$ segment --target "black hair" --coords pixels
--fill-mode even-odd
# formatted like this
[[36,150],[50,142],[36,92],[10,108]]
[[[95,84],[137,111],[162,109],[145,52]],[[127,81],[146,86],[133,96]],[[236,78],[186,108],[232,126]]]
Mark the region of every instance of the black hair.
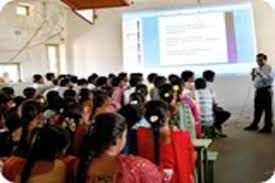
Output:
[[63,150],[64,150],[68,143],[68,140],[66,132],[61,128],[57,126],[45,126],[41,128],[36,130],[32,135],[31,141],[29,149],[29,153],[27,157],[27,160],[24,166],[23,170],[21,174],[21,183],[27,183],[31,175],[31,171],[36,161],[44,160],[45,161],[51,161],[51,162],[55,160],[58,154],[61,154]]
[[141,110],[137,105],[133,105],[129,104],[125,106],[118,110],[118,113],[122,115],[126,119],[128,126],[127,124],[129,130],[130,129],[135,125],[135,124],[141,120],[143,115]]
[[91,97],[91,91],[89,89],[83,88],[82,88],[79,93],[79,102],[82,103],[88,100],[91,100],[90,95]]
[[70,82],[70,80],[66,78],[62,78],[60,81],[60,86],[62,87],[66,87],[66,84],[67,86]]
[[154,80],[154,85],[156,88],[160,88],[159,87],[167,82],[167,79],[165,77],[161,76],[157,76]]
[[86,79],[82,78],[83,79],[79,79],[77,83],[78,85],[79,86],[88,85],[88,81]]
[[123,80],[127,79],[128,75],[127,73],[123,72],[122,72],[118,74],[118,77]]
[[166,102],[168,103],[166,104],[171,104],[171,102],[172,102],[174,98],[174,94],[173,87],[171,84],[164,84],[160,86],[159,89],[159,93],[160,99]]
[[197,90],[204,89],[208,86],[207,85],[206,80],[202,78],[199,78],[195,80],[195,87]]
[[268,58],[268,56],[267,55],[263,53],[259,53],[258,55],[257,53],[257,58],[263,58],[265,60],[269,59]]
[[155,78],[159,75],[155,73],[152,73],[148,75],[147,79],[149,83],[153,83]]
[[11,112],[13,113],[9,114],[6,120],[5,124],[8,129],[10,134],[11,134],[17,129],[21,127],[23,127],[23,125],[22,121],[21,121],[19,116],[17,112]]
[[6,86],[8,87],[3,87],[1,90],[2,92],[11,97],[13,97],[15,94],[15,92],[13,88],[11,87]]
[[98,87],[102,87],[107,85],[107,79],[108,81],[107,77],[101,76],[103,77],[99,77],[96,81],[96,86]]
[[174,77],[172,78],[171,78],[170,82],[173,88],[173,91],[176,92],[177,96],[177,101],[180,101],[181,99],[181,97],[183,89],[182,89],[184,85],[184,84],[183,80],[179,77]]
[[203,72],[203,78],[207,81],[212,81],[213,80],[215,76],[215,72],[211,70],[207,70]]
[[63,103],[64,103],[63,99],[62,99],[57,91],[49,91],[47,94],[46,99],[47,97],[47,107],[45,108],[53,110],[57,112],[59,112],[62,107],[63,109]]
[[145,100],[148,94],[148,89],[147,85],[143,84],[138,84],[136,87],[136,92],[141,94],[144,98]]
[[75,90],[71,89],[67,89],[67,91],[66,89],[63,95],[64,100],[70,99],[75,100],[76,100],[77,94]]
[[143,108],[145,103],[145,99],[143,95],[140,93],[135,92],[131,94],[129,98],[129,104],[136,105],[140,106],[140,108]]
[[13,100],[15,104],[15,108],[18,108],[25,100],[25,98],[21,96],[16,96]]
[[179,78],[179,76],[175,74],[170,74],[168,77],[169,82],[173,82],[172,81]]
[[193,72],[189,70],[185,71],[184,70],[181,74],[181,77],[184,82],[188,82],[189,79],[193,77],[194,77],[194,72]]
[[119,77],[114,77],[116,78],[113,78],[111,83],[112,85],[112,87],[118,87],[122,81],[123,80]]
[[93,101],[93,108],[92,115],[95,115],[96,110],[100,107],[105,103],[109,96],[107,93],[107,92],[101,90],[97,90],[92,93],[94,94]]
[[48,81],[52,81],[55,77],[55,74],[53,73],[47,73],[45,76]]
[[32,87],[28,87],[23,90],[23,95],[24,95],[26,99],[33,99],[34,98],[36,93],[36,89]]
[[91,74],[88,78],[88,82],[94,84],[95,82],[98,77],[99,76],[95,73]]
[[38,102],[34,100],[25,100],[19,108],[19,114],[20,120],[23,126],[22,138],[21,139],[19,143],[19,145],[15,152],[17,156],[25,157],[27,155],[28,151],[29,138],[31,134],[29,134],[28,128],[30,123],[40,114],[42,114],[43,110],[43,109],[42,105]]
[[84,142],[82,148],[80,162],[78,168],[77,182],[81,183],[86,182],[86,176],[87,170],[90,164],[105,151],[111,146],[113,145],[117,138],[121,138],[124,132],[127,128],[127,124],[125,118],[118,114],[112,113],[107,113],[96,116],[95,121],[94,127],[90,130],[87,136],[85,137]]
[[151,101],[147,103],[145,107],[145,118],[150,124],[152,128],[154,140],[154,151],[155,163],[158,164],[159,164],[159,148],[160,128],[163,127],[166,121],[167,114],[169,113],[169,108],[167,104],[161,101]]
[[78,77],[73,75],[70,76],[70,80],[73,84],[77,84],[78,82]]
[[35,74],[34,76],[33,74],[33,82],[36,83],[40,80],[43,79],[43,76],[39,74]]
[[6,94],[4,93],[0,93],[0,106],[2,104],[6,104],[11,101],[12,101],[12,98]]
[[109,79],[112,79],[116,77],[116,75],[112,73],[111,72],[108,76]]
[[142,80],[138,77],[132,76],[129,81],[129,83],[131,87],[135,87],[140,83],[141,83]]

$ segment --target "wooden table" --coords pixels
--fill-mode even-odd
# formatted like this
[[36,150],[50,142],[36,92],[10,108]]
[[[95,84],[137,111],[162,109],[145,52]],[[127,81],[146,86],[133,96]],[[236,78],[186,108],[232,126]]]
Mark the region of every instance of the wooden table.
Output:
[[[192,141],[194,146],[198,153],[198,158],[197,162],[198,170],[198,183],[209,183],[207,175],[208,175],[208,148],[211,144],[212,143],[212,139],[193,139]],[[202,160],[202,155],[203,157],[203,167],[201,166]],[[202,174],[203,171],[203,176]],[[203,177],[205,178],[202,178]]]

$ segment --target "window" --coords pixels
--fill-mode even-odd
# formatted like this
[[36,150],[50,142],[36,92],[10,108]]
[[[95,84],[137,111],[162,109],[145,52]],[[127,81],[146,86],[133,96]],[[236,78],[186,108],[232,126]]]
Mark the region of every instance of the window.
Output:
[[20,16],[29,16],[30,14],[30,6],[23,4],[18,4],[16,8],[16,14]]
[[19,63],[0,63],[0,75],[1,79],[3,77],[7,78],[12,82],[19,82],[17,81],[21,80],[21,68]]
[[51,45],[46,45],[47,49],[48,66],[48,71],[51,72],[58,74],[60,73],[60,58],[59,45],[57,44],[49,44]]

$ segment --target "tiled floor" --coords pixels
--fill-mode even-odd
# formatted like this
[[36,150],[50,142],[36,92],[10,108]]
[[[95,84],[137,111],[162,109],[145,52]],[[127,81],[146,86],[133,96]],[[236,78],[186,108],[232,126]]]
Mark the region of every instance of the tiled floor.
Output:
[[256,132],[247,132],[243,131],[243,127],[251,120],[244,118],[231,121],[225,128],[225,131],[229,137],[225,139],[219,139],[215,140],[213,145],[211,148],[219,152],[219,160],[215,164],[215,183],[259,183],[263,181],[268,179],[275,170],[275,129],[272,135],[263,135]]

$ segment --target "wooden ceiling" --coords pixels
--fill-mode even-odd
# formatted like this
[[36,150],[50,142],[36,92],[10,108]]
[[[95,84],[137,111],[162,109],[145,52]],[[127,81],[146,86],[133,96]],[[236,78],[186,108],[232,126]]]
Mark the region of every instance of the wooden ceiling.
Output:
[[71,7],[71,8],[76,9],[92,9],[107,8],[116,7],[125,6],[129,6],[130,4],[129,0],[60,0],[62,1]]

